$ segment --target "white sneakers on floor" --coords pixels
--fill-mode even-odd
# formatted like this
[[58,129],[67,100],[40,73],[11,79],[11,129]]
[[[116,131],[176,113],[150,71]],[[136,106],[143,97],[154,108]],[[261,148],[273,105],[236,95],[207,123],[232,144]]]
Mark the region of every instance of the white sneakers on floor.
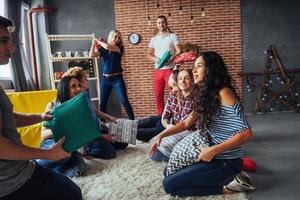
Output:
[[225,186],[226,189],[236,192],[241,192],[255,190],[256,187],[255,186],[252,180],[252,179],[246,172],[242,171],[242,172],[235,176],[235,177],[230,183]]

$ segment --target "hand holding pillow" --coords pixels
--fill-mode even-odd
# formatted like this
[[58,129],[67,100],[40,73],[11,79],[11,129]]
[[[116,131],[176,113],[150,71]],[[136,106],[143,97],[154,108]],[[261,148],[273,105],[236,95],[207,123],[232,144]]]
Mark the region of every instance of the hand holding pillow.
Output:
[[160,59],[160,61],[157,66],[157,69],[159,69],[163,67],[164,65],[165,64],[169,61],[172,55],[170,51],[166,51]]

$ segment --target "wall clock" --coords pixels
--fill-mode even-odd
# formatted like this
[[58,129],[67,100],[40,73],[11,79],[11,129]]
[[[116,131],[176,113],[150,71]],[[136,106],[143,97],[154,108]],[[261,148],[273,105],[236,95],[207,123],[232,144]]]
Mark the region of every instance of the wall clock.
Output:
[[139,43],[140,42],[140,38],[139,34],[135,33],[130,33],[128,37],[129,43],[135,45]]

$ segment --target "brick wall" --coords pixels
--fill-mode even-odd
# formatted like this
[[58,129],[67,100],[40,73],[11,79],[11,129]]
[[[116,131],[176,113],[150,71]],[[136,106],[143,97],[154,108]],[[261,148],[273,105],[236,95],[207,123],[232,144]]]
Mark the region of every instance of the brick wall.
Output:
[[[154,0],[115,0],[116,29],[122,32],[125,48],[125,55],[123,60],[124,72],[124,77],[127,87],[127,92],[136,116],[148,116],[156,113],[156,107],[153,89],[153,72],[154,70],[153,63],[147,60],[146,55],[148,44],[153,34],[153,30],[156,25],[156,17],[160,15],[164,15],[168,18],[169,28],[179,36],[182,44],[189,42],[197,45],[199,51],[206,51],[210,50],[215,51],[222,55],[237,86],[239,94],[241,97],[242,79],[236,74],[242,71],[241,21],[240,0],[181,0],[182,10],[182,14],[179,14],[180,0],[162,0],[158,1]],[[141,42],[137,45],[130,45],[128,41],[128,35],[132,32],[137,32],[141,37]],[[151,21],[150,27],[147,21],[147,3],[148,1],[149,14]],[[205,17],[201,17],[201,9],[203,6],[205,13]],[[194,63],[186,63],[185,67],[192,67]],[[191,23],[191,7],[193,15],[193,23]],[[157,2],[159,2],[159,6],[157,9]]]

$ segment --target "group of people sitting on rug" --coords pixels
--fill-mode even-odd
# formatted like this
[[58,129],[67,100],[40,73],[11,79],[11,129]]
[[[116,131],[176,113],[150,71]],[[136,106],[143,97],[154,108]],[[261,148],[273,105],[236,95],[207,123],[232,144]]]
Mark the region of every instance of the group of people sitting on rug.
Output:
[[[155,161],[163,161],[168,162],[177,146],[187,143],[195,142],[192,138],[202,137],[208,140],[207,145],[198,145],[200,151],[192,163],[168,174],[166,169],[163,183],[165,191],[173,195],[186,196],[198,196],[216,194],[226,194],[233,193],[233,189],[226,187],[242,169],[242,159],[243,155],[241,145],[252,137],[251,130],[246,120],[234,88],[232,84],[232,80],[220,55],[214,52],[203,52],[196,61],[193,69],[186,69],[174,70],[171,75],[169,81],[172,91],[167,100],[162,116],[154,116],[138,120],[137,140],[148,141],[155,137],[149,158]],[[83,91],[88,90],[87,76],[81,67],[73,67],[66,72],[58,85],[57,100],[48,104],[46,109],[48,113],[53,107],[70,99]],[[37,160],[38,164],[70,177],[84,174],[86,169],[84,160],[81,154],[76,151],[69,157],[57,161]],[[113,142],[112,135],[103,133],[100,137],[85,145],[89,155],[97,158],[108,159],[116,157],[116,149],[124,149],[129,144]],[[45,127],[42,131],[42,140],[41,149],[50,149],[55,143],[51,136],[51,130]],[[94,108],[99,118],[116,122],[116,118]]]
[[[153,137],[149,159],[156,161],[166,161],[167,165],[164,174],[163,187],[168,194],[180,196],[198,196],[222,194],[230,194],[236,191],[229,185],[242,170],[242,145],[251,139],[252,131],[248,124],[230,75],[222,57],[215,51],[202,52],[196,60],[193,69],[177,69],[170,72],[169,85],[172,89],[163,110],[162,115],[139,119],[136,139],[149,142]],[[12,123],[14,117],[25,117],[13,114],[12,108],[2,88],[0,88],[1,96],[0,131],[0,167],[12,166],[26,172],[19,177],[11,181],[7,174],[0,173],[0,186],[5,189],[0,194],[0,199],[20,199],[26,194],[31,199],[77,199],[82,199],[80,188],[71,181],[64,178],[65,175],[71,177],[84,174],[86,169],[83,157],[79,152],[75,151],[68,155],[62,148],[63,139],[55,143],[51,130],[45,126],[42,131],[41,152],[22,146],[16,130],[16,125]],[[96,107],[92,108],[99,118],[116,123],[117,119],[105,113],[108,96],[113,88],[115,89],[130,119],[134,119],[133,110],[128,100],[120,62],[124,49],[122,45],[121,35],[118,31],[114,31],[109,35],[108,42],[98,41],[93,43],[90,53],[91,57],[100,56],[104,63],[104,75],[101,84],[101,105],[99,111]],[[88,83],[87,76],[81,67],[69,68],[58,85],[56,101],[48,103],[45,113],[49,112],[55,107],[71,99],[83,91],[88,90]],[[116,157],[116,149],[123,149],[127,147],[127,143],[113,142],[113,135],[107,133],[100,136],[84,146],[85,153],[97,158],[108,159]],[[1,17],[0,31],[1,49],[7,56],[14,50],[11,40],[8,27],[13,25],[10,21]],[[39,178],[46,174],[51,177],[52,171],[57,172],[45,187],[52,183],[59,186],[52,188],[53,193],[61,191],[56,194],[47,195],[47,190],[41,189],[38,197],[27,194],[30,187],[41,184]],[[41,114],[40,118],[32,115],[26,118],[36,117],[25,125],[51,119],[51,116]],[[166,18],[160,16],[157,20],[158,29],[166,29]],[[21,150],[13,152],[14,149],[21,149],[28,152],[24,158],[16,153],[22,154]],[[111,76],[110,70],[112,66],[119,67],[117,72]],[[2,58],[1,63],[8,63],[9,58]],[[11,145],[11,141],[16,141],[15,145]],[[25,160],[17,163],[13,160]],[[52,169],[50,171],[44,170],[44,168]],[[35,162],[28,161],[36,158]],[[39,181],[30,181],[34,179]]]

